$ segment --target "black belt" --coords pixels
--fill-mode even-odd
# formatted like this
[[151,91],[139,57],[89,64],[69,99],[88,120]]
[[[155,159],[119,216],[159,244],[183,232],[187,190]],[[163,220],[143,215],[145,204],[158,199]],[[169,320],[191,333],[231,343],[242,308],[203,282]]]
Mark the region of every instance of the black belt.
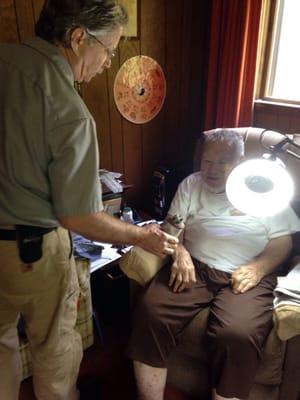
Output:
[[15,225],[15,229],[0,229],[0,240],[11,240],[16,241],[18,248],[19,252],[19,256],[23,263],[30,264],[39,260],[42,256],[42,250],[43,236],[48,233],[56,229],[56,227],[50,228],[22,225]]
[[[21,229],[30,231],[31,234],[35,235],[42,236],[56,229],[56,227],[50,228],[46,228],[34,226],[23,226],[17,225]],[[13,241],[17,240],[17,229],[0,229],[0,240]]]

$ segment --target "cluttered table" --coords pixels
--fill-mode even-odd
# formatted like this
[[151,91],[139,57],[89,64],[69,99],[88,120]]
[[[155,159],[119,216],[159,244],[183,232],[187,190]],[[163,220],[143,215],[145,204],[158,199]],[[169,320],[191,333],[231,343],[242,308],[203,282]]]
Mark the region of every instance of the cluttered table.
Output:
[[130,250],[131,246],[116,246],[111,244],[91,241],[80,236],[72,233],[74,250],[74,254],[75,258],[84,258],[89,260],[90,266],[90,274],[100,269],[106,269],[111,266],[115,264],[126,252]]
[[[105,327],[128,322],[130,305],[129,297],[129,285],[128,280],[119,267],[119,262],[123,255],[130,250],[132,246],[118,246],[101,242],[96,242],[86,239],[79,235],[72,233],[75,260],[89,260],[90,284],[90,291],[92,302],[92,313],[95,331],[102,346],[104,346],[106,341],[105,336]],[[140,226],[147,223],[156,222],[153,220],[142,221],[136,224]]]
[[98,244],[102,246],[103,247],[101,257],[90,262],[90,272],[92,273],[99,269],[106,268],[104,269],[108,268],[116,263],[122,256],[124,254],[131,249],[131,246],[116,246],[109,244],[96,242],[96,244]]
[[[116,265],[118,260],[126,253],[130,250],[132,246],[113,245],[108,243],[89,241],[91,240],[86,239],[79,235],[72,233],[73,242],[74,250],[74,254],[75,258],[84,258],[89,260],[90,264],[90,274],[98,270],[106,270],[111,267]],[[148,220],[136,223],[139,227],[149,223],[155,222],[157,221],[153,220]]]

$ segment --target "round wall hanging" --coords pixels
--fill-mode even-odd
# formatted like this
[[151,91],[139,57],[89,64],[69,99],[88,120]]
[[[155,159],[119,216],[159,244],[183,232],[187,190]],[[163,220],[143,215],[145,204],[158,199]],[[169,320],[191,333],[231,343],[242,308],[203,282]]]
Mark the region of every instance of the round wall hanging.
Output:
[[114,97],[117,108],[124,118],[134,123],[139,124],[146,123],[155,117],[161,109],[166,95],[166,83],[163,71],[159,64],[153,59],[147,56],[136,56],[129,59],[122,65],[117,74],[114,83]]

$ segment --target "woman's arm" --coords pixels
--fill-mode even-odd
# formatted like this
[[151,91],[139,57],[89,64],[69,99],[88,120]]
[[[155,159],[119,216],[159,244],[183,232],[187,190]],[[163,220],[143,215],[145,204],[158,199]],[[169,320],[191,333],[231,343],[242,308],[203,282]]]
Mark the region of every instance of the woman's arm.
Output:
[[174,292],[180,292],[187,288],[191,286],[196,282],[196,278],[195,267],[192,261],[191,257],[189,253],[182,244],[179,244],[177,248],[173,254],[173,263],[171,269],[169,284],[170,288],[172,286]]

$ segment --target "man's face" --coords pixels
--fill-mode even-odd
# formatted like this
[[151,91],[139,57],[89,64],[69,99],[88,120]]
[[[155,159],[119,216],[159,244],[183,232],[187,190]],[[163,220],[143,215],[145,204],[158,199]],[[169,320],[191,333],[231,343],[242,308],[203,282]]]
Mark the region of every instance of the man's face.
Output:
[[117,47],[122,33],[123,29],[120,25],[112,31],[95,39],[86,32],[84,32],[84,39],[79,50],[78,60],[74,71],[75,79],[79,82],[88,82],[98,74],[101,74],[105,68],[109,68],[111,65],[111,55]]
[[205,145],[201,162],[201,176],[209,191],[216,193],[224,192],[227,178],[232,169],[237,165],[241,158],[236,155],[235,146],[229,146],[227,142],[221,141],[214,142],[209,142],[205,144]]

